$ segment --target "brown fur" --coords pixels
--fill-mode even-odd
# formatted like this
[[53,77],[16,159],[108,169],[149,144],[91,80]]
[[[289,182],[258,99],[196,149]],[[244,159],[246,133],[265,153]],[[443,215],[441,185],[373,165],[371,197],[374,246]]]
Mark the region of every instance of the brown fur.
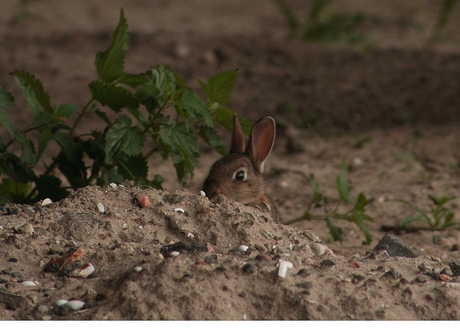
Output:
[[[240,123],[236,114],[233,123],[233,129],[231,146],[229,154],[214,163],[207,178],[204,183],[203,190],[211,200],[215,195],[221,194],[232,200],[240,202],[244,204],[257,207],[264,203],[269,206],[273,219],[279,222],[280,217],[273,203],[265,193],[265,184],[263,176],[264,166],[264,162],[271,152],[275,138],[275,121],[270,117],[264,117],[254,124],[247,146],[245,147],[244,143],[245,137]],[[237,172],[245,177],[243,181],[236,179]]]

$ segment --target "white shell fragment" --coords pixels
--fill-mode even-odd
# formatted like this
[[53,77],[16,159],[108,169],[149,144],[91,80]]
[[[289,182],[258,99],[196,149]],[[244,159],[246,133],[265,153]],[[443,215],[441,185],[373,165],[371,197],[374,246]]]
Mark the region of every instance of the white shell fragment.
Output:
[[41,204],[41,206],[46,206],[52,203],[52,200],[49,198],[47,198],[43,200]]
[[195,237],[193,233],[191,232],[190,231],[187,235],[188,238],[194,238]]
[[85,304],[85,302],[78,300],[73,300],[64,304],[64,307],[68,308],[74,311],[78,311],[78,310],[82,309]]
[[109,184],[111,188],[113,188],[115,191],[117,188],[117,184],[112,182],[112,183]]
[[65,304],[69,302],[68,300],[64,299],[58,299],[60,300],[56,300],[55,303],[56,306],[61,307]]
[[241,252],[245,252],[247,251],[249,247],[246,245],[240,245],[238,248],[239,251]]
[[170,254],[171,257],[175,257],[181,254],[179,253],[181,252],[176,251],[172,251]]
[[85,278],[87,277],[95,271],[95,270],[94,266],[90,263],[89,262],[82,265],[76,269],[70,272],[68,275],[71,277]]
[[134,271],[139,272],[140,272],[144,269],[142,267],[138,266],[134,268]]
[[21,283],[21,285],[29,287],[30,286],[34,286],[37,284],[33,281],[25,281]]
[[180,208],[175,208],[174,211],[177,212],[185,213],[184,209]]
[[293,264],[291,262],[283,260],[280,260],[279,265],[278,276],[282,278],[285,278],[286,274],[288,269],[293,268]]
[[100,213],[104,213],[105,212],[105,208],[103,204],[102,203],[98,203],[97,206],[97,208]]
[[200,192],[201,196],[206,197],[206,193],[202,190]]

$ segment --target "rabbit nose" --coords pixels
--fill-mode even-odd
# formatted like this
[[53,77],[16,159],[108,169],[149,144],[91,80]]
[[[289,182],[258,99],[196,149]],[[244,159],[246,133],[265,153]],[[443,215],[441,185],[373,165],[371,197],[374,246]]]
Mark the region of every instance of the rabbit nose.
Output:
[[224,194],[221,189],[215,182],[210,182],[206,187],[204,191],[209,199],[213,198],[215,195],[220,194]]

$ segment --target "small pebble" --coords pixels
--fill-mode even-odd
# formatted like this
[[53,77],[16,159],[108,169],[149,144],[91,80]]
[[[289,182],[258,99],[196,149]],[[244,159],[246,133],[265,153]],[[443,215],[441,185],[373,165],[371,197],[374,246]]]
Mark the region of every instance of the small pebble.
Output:
[[327,249],[328,249],[327,246],[317,243],[313,243],[309,245],[311,246],[310,247],[313,252],[316,256],[320,256],[326,253]]
[[172,257],[176,257],[181,254],[179,253],[181,252],[176,251],[172,251],[171,253],[170,251],[170,256]]
[[440,274],[440,279],[443,281],[449,281],[450,279],[450,277],[446,274]]
[[268,262],[272,261],[272,259],[269,255],[263,254],[259,254],[254,258],[259,261],[264,261]]
[[109,185],[112,189],[117,190],[117,184],[112,182],[112,183],[109,184]]
[[205,265],[208,263],[202,260],[198,260],[194,263],[197,265]]
[[328,259],[323,260],[320,264],[320,265],[322,268],[325,267],[330,267],[335,265],[336,264],[332,261]]
[[194,238],[195,237],[193,233],[189,232],[187,235],[188,238]]
[[140,196],[142,197],[138,197],[137,199],[141,207],[144,208],[148,205],[148,197],[144,196]]
[[103,204],[102,203],[98,203],[97,206],[97,208],[98,212],[103,213],[105,213],[105,208]]
[[136,272],[140,272],[144,269],[142,267],[138,266],[134,268],[134,271]]
[[300,269],[297,273],[297,275],[307,276],[310,275],[310,274],[306,268],[304,268]]
[[78,300],[71,300],[73,301],[69,301],[63,305],[65,306],[64,307],[68,308],[74,311],[78,311],[78,310],[82,309],[85,304],[85,302]]
[[240,245],[238,248],[239,251],[241,252],[245,252],[250,248],[246,245]]
[[360,264],[353,260],[349,260],[351,261],[349,263],[350,267],[359,268],[361,267]]
[[49,198],[47,198],[42,201],[41,206],[46,206],[52,203],[53,203],[51,199]]
[[246,263],[242,268],[242,269],[245,273],[249,273],[251,274],[255,272],[256,270],[256,265],[255,265],[252,263]]
[[58,299],[60,300],[56,300],[55,303],[56,306],[60,307],[69,302],[68,300],[64,299]]
[[201,196],[206,197],[206,193],[202,190],[200,192]]
[[293,268],[293,264],[291,262],[280,259],[279,264],[278,276],[282,278],[285,278],[286,274],[288,269]]
[[72,271],[68,274],[68,276],[73,277],[85,278],[92,274],[95,270],[94,266],[90,263],[89,262],[80,266],[76,269]]
[[25,281],[21,283],[21,285],[29,287],[30,286],[34,286],[37,284],[33,281]]

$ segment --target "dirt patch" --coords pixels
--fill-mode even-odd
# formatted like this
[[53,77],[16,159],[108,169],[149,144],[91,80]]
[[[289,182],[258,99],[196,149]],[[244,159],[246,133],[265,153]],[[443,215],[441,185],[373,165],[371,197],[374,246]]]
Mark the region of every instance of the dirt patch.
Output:
[[[106,49],[123,5],[132,35],[125,68],[129,72],[141,72],[156,64],[171,65],[196,91],[199,87],[193,76],[205,79],[221,70],[238,68],[238,78],[229,106],[254,121],[264,115],[272,115],[279,123],[275,147],[266,164],[267,194],[272,197],[285,222],[301,215],[313,196],[307,176],[314,173],[326,198],[326,206],[335,207],[339,198],[333,182],[340,169],[344,169],[352,184],[354,197],[362,190],[370,201],[367,213],[376,221],[368,224],[373,237],[372,245],[363,245],[364,236],[356,226],[347,222],[336,222],[344,231],[344,243],[333,242],[324,221],[302,222],[293,227],[274,224],[266,213],[223,199],[214,204],[198,193],[212,163],[220,156],[201,145],[202,160],[188,191],[179,191],[171,164],[156,158],[150,162],[150,175],[163,174],[168,191],[144,190],[131,186],[88,187],[74,192],[70,197],[47,206],[8,205],[0,210],[0,319],[440,319],[460,319],[458,267],[460,236],[458,230],[432,231],[420,229],[412,232],[392,230],[421,255],[416,258],[389,257],[384,253],[369,253],[386,233],[381,226],[394,226],[413,211],[407,205],[387,201],[402,198],[428,211],[428,194],[440,196],[447,188],[453,197],[459,193],[459,165],[460,69],[458,49],[443,42],[429,51],[419,50],[437,16],[437,2],[393,1],[355,8],[343,1],[335,2],[338,9],[354,11],[361,9],[381,15],[382,20],[368,29],[378,28],[380,37],[370,52],[336,46],[328,47],[285,41],[287,30],[275,6],[264,1],[228,1],[224,3],[204,0],[191,2],[99,1],[89,4],[70,1],[33,2],[28,8],[32,16],[25,16],[15,26],[1,25],[0,86],[14,93],[18,105],[10,113],[18,127],[27,125],[29,112],[12,77],[6,73],[20,68],[38,76],[56,104],[73,102],[83,107],[91,96],[85,85],[95,77],[94,59],[96,51]],[[45,272],[45,267],[53,257],[60,258],[79,248],[85,253],[61,272]],[[76,266],[91,263],[96,271],[85,279],[67,276]],[[12,1],[1,4],[0,17],[6,22],[15,16],[16,4]],[[59,299],[84,301],[79,311],[55,304]],[[293,263],[283,279],[278,275],[282,261]],[[459,198],[447,203],[458,219]],[[143,209],[135,199],[148,196],[149,204]],[[303,0],[291,2],[299,10],[305,9]],[[93,119],[86,129],[96,128],[100,123]],[[458,21],[459,11],[452,12],[451,22]],[[224,140],[229,140],[229,132],[221,130]],[[39,282],[34,286],[23,286],[26,281]],[[8,137],[2,126],[0,130],[5,141]],[[413,28],[419,24],[426,24],[423,30]],[[44,161],[50,160],[50,153],[44,153]]]

